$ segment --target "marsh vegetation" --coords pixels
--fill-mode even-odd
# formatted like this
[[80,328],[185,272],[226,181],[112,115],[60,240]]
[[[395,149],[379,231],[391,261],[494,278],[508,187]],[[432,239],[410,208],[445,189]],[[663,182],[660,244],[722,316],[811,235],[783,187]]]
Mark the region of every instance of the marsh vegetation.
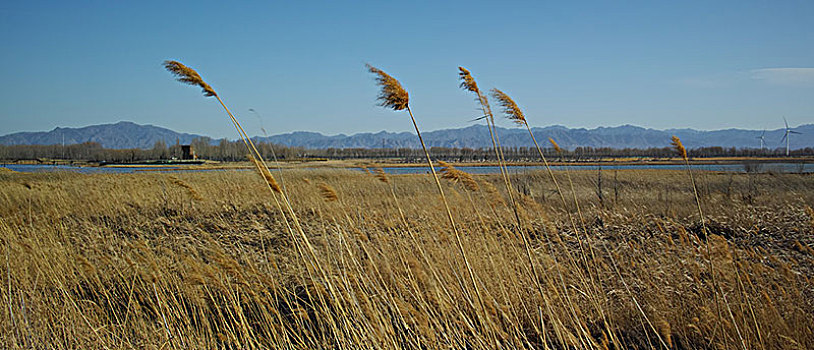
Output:
[[[303,250],[302,237],[291,234],[262,178],[253,173],[233,171],[177,174],[25,174],[6,171],[0,174],[0,240],[4,266],[0,326],[4,347],[109,348],[360,348],[498,348],[810,348],[814,343],[814,299],[811,282],[814,259],[811,204],[814,199],[814,178],[806,175],[696,173],[702,206],[708,217],[707,233],[700,227],[691,187],[684,171],[623,171],[603,173],[603,202],[598,201],[596,171],[572,171],[570,175],[582,215],[570,200],[564,207],[544,171],[511,178],[538,278],[533,275],[500,175],[471,175],[474,186],[441,179],[482,300],[476,296],[433,180],[424,175],[386,176],[371,169],[371,175],[357,171],[319,170],[287,172],[280,184],[291,196],[293,208],[315,254]],[[708,271],[707,241],[710,245],[716,288]],[[570,182],[564,171],[554,173],[561,184]]]

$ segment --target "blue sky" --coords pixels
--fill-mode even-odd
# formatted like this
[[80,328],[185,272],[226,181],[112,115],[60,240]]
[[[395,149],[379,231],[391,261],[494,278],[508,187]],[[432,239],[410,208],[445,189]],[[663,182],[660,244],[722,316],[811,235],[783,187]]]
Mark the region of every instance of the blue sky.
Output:
[[0,4],[0,121],[0,133],[49,130],[58,126],[81,126],[125,120],[168,127],[177,131],[233,138],[237,135],[216,100],[203,97],[198,89],[176,83],[160,64],[164,59],[176,59],[198,70],[253,134],[261,134],[259,118],[247,110],[255,108],[269,134],[303,130],[334,134],[385,130],[408,131],[413,127],[405,114],[376,107],[377,88],[363,66],[367,61],[397,77],[411,94],[411,106],[423,130],[468,126],[477,113],[473,96],[457,88],[456,66],[469,67],[482,89],[497,87],[511,95],[524,110],[532,126],[598,127],[631,124],[655,128],[781,128],[783,115],[794,125],[814,122],[814,1],[615,1],[573,2],[525,1],[471,1],[225,2],[5,1]]

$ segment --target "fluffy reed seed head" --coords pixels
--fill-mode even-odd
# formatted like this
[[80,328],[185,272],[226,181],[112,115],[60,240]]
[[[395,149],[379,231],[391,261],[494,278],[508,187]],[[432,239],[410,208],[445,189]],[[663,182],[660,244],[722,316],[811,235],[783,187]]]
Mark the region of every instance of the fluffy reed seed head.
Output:
[[374,168],[373,172],[378,180],[384,183],[389,183],[389,179],[387,176],[385,171],[381,168]]
[[472,191],[479,191],[479,186],[478,184],[471,175],[467,173],[456,168],[450,164],[443,161],[437,161],[442,167],[440,170],[441,178],[447,179],[457,183],[461,183],[467,190]]
[[520,125],[527,125],[526,120],[524,115],[522,111],[516,103],[507,94],[496,88],[492,88],[492,96],[498,100],[498,102],[502,108],[505,115],[509,119]]
[[477,95],[477,99],[484,109],[484,113],[491,115],[491,109],[489,105],[488,99],[485,95],[481,93],[478,87],[476,82],[469,71],[465,68],[459,66],[459,76],[461,80],[460,87],[466,90],[473,92]]
[[666,344],[671,347],[673,346],[672,337],[672,333],[671,326],[668,321],[662,319],[657,322],[658,331]]
[[318,184],[317,185],[323,198],[325,198],[326,202],[329,202],[338,200],[338,196],[335,190],[331,186],[324,182],[322,182]]
[[189,195],[195,200],[201,201],[205,199],[190,185],[182,180],[177,178],[178,177],[171,176],[169,177],[172,183],[179,187],[183,188],[188,191]]
[[470,91],[480,95],[480,91],[475,80],[474,79],[471,74],[470,71],[463,67],[459,66],[459,76],[461,80],[460,87],[468,91]]
[[376,75],[376,82],[382,89],[377,99],[380,101],[380,105],[387,108],[391,108],[397,111],[408,108],[409,98],[409,94],[402,86],[399,81],[381,70],[366,63],[367,70]]
[[682,158],[682,159],[686,160],[688,159],[687,152],[681,141],[677,136],[673,135],[672,138],[671,144],[676,151]]
[[560,153],[562,150],[560,147],[553,138],[548,138],[549,141],[553,147],[556,151],[556,152]]
[[211,86],[207,84],[195,70],[179,62],[172,60],[166,60],[163,64],[166,69],[171,73],[176,76],[176,79],[180,82],[191,85],[196,85],[202,88],[203,95],[207,97],[217,96],[217,94]]
[[260,172],[264,179],[274,192],[282,193],[281,187],[278,184],[268,168],[262,163],[258,160],[253,157],[254,156],[249,155],[249,159],[253,162]]

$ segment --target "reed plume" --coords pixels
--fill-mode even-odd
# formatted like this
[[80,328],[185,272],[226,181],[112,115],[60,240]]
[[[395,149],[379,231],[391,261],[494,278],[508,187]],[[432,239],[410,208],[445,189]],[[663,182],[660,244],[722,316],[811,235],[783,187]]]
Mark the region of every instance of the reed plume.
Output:
[[687,152],[681,141],[677,136],[673,135],[672,137],[671,144],[676,151],[685,161],[688,160]]
[[483,188],[485,193],[487,193],[492,200],[492,205],[505,205],[505,201],[495,186],[491,183],[487,181],[483,180],[480,182]]
[[499,104],[503,109],[503,111],[507,118],[520,125],[527,125],[526,119],[524,114],[522,111],[512,98],[502,91],[496,88],[492,88],[492,96],[497,99]]
[[276,180],[273,176],[268,168],[254,157],[249,154],[249,158],[255,165],[259,170],[264,179],[273,191],[278,193],[282,193],[282,190]]
[[479,95],[481,94],[477,84],[470,72],[470,71],[463,67],[459,66],[459,76],[461,80],[460,87],[465,89],[465,90],[473,92]]
[[[526,128],[534,144],[550,178],[555,187],[557,193],[564,208],[569,208],[564,193],[552,170],[527,121],[524,113],[513,99],[501,90],[494,88],[492,92],[493,97],[497,99],[507,119],[511,120],[517,124]],[[576,207],[575,209],[580,219],[583,223],[583,234],[586,242],[589,242],[587,235],[581,210],[576,199],[576,193],[574,193]],[[580,232],[574,217],[570,211],[567,211],[569,222],[574,232]],[[580,249],[586,269],[589,269],[588,256],[580,243]],[[576,260],[569,255],[568,259],[576,267]],[[563,278],[561,272],[558,271],[559,279]],[[589,245],[590,250],[593,256],[593,248]],[[531,254],[527,246],[527,255]],[[550,139],[549,142],[557,143]],[[570,298],[568,303],[571,303]]]
[[373,172],[374,172],[375,177],[380,181],[384,183],[389,183],[389,180],[387,176],[385,171],[381,168],[374,168]]
[[709,232],[707,229],[704,214],[700,203],[700,199],[695,181],[693,176],[688,158],[686,149],[678,136],[673,135],[671,138],[671,145],[684,161],[689,178],[690,178],[697,209],[701,225],[703,236],[705,237],[706,247],[706,253],[708,261],[708,272],[711,277],[711,281],[713,285],[713,291],[718,319],[722,329],[723,318],[719,298],[719,292],[711,252]]
[[[205,82],[195,70],[176,61],[166,60],[163,65],[171,73],[176,76],[178,81],[186,84],[199,86],[203,89],[204,97],[215,97],[229,117],[250,154],[257,159],[256,167],[267,182],[268,180],[263,169],[268,172],[265,160],[239,122],[216,92]],[[328,288],[329,293],[336,303],[338,296],[334,287],[320,263],[315,250],[308,237],[305,233],[293,208],[289,197],[278,186],[279,192],[272,187],[269,182],[269,189],[277,207],[292,237],[298,236],[310,256],[310,261],[301,255],[307,267],[320,274]],[[322,308],[327,310],[327,304],[320,296]],[[276,197],[275,192],[279,193],[283,203]],[[317,283],[316,279],[311,275],[312,282]],[[289,222],[290,219],[293,224],[293,229]],[[340,311],[344,312],[339,305]]]
[[217,96],[217,94],[211,86],[205,82],[199,74],[193,69],[177,61],[171,60],[166,60],[163,64],[166,69],[171,73],[176,76],[176,79],[180,82],[191,85],[196,85],[202,88],[203,96],[210,97]]
[[[481,93],[474,79],[468,70],[459,66],[459,76],[461,80],[460,87],[472,92],[476,93],[483,112],[488,117],[487,124],[495,153],[514,216],[518,233],[522,237],[526,254],[534,280],[539,282],[537,284],[537,289],[541,299],[547,303],[547,299],[544,292],[535,263],[531,253],[531,248],[529,240],[523,228],[519,210],[519,204],[514,197],[514,190],[505,163],[494,119],[494,115],[488,102],[488,99],[485,94]],[[522,113],[512,101],[516,111],[522,118]],[[500,202],[504,202],[498,195],[493,198],[500,198]],[[506,95],[496,89],[493,89],[504,95]],[[521,120],[525,121],[524,116]]]
[[192,186],[182,180],[177,178],[173,176],[169,177],[172,183],[179,187],[186,189],[190,196],[195,200],[199,201],[203,201],[204,199]]
[[334,188],[326,183],[324,182],[320,182],[322,183],[317,184],[321,194],[326,201],[330,202],[338,200],[338,196]]
[[555,150],[556,152],[561,153],[562,151],[562,150],[555,140],[552,138],[548,138],[548,139],[552,146]]
[[470,174],[458,169],[450,164],[446,162],[442,161],[438,161],[438,163],[441,167],[440,172],[442,173],[441,178],[447,179],[453,181],[453,182],[462,184],[467,190],[474,192],[479,190],[479,185]]
[[377,99],[380,101],[380,105],[386,108],[391,108],[397,111],[407,109],[409,101],[409,94],[402,86],[399,81],[380,69],[374,67],[367,63],[366,66],[371,73],[376,74],[376,79],[377,83],[382,89]]
[[477,95],[477,99],[481,107],[481,109],[487,119],[487,125],[493,145],[493,147],[498,164],[513,210],[518,230],[522,230],[522,226],[516,203],[512,192],[512,187],[505,164],[500,144],[499,137],[496,132],[495,125],[494,116],[485,94],[481,92],[475,80],[470,71],[463,67],[459,66],[459,77],[461,81],[460,87],[468,91],[473,92]]
[[485,317],[485,308],[482,296],[476,280],[474,272],[471,266],[462,242],[460,233],[455,222],[449,205],[438,176],[435,170],[427,148],[408,103],[409,99],[408,93],[402,86],[399,81],[383,71],[366,63],[366,66],[370,72],[376,75],[376,82],[382,89],[378,97],[381,107],[390,108],[397,111],[406,109],[410,116],[426,158],[428,166],[432,174],[443,203],[449,222],[456,239],[457,246],[460,252],[468,273],[473,288],[478,298],[481,314]]

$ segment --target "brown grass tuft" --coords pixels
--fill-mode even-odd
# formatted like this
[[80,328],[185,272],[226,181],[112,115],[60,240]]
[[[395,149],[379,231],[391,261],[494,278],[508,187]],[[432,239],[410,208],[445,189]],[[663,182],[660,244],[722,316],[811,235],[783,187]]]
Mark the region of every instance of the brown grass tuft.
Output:
[[681,141],[678,137],[674,135],[672,138],[671,144],[676,151],[682,158],[682,159],[686,160],[688,159],[687,152]]
[[509,119],[520,125],[525,125],[526,121],[525,117],[522,111],[516,103],[507,94],[496,88],[492,89],[492,96],[496,98],[498,102],[503,109],[503,112],[506,116]]
[[320,190],[320,192],[323,197],[328,202],[334,201],[338,200],[338,196],[336,192],[333,187],[324,182],[320,182],[322,183],[317,184],[317,186]]
[[171,73],[176,76],[178,81],[190,85],[196,85],[202,88],[202,91],[206,97],[218,96],[217,94],[211,86],[207,84],[195,70],[179,62],[172,60],[166,60],[163,64],[166,69]]
[[371,73],[376,74],[376,82],[382,89],[377,99],[380,101],[380,105],[384,107],[391,108],[395,110],[403,110],[408,107],[409,99],[409,94],[401,85],[398,80],[379,69],[368,64],[365,65]]

